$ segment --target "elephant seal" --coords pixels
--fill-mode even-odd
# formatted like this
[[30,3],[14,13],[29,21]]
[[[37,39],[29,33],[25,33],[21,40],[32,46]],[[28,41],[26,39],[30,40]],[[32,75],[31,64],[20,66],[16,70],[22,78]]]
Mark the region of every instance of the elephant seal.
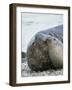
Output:
[[51,68],[51,61],[49,60],[48,51],[48,47],[44,41],[38,40],[39,41],[34,41],[30,47],[29,45],[27,52],[27,56],[28,64],[31,69],[32,70],[37,71],[41,71],[46,70],[50,68]]
[[28,65],[31,69],[32,70],[37,71],[41,71],[51,69],[58,69],[63,68],[63,25],[61,25],[50,29],[38,32],[31,40],[28,45],[27,51],[27,55]]
[[47,40],[48,52],[48,53],[50,57],[50,59],[55,68],[62,68],[63,66],[63,46],[62,42],[57,39],[58,38],[52,37],[50,39],[50,36]]

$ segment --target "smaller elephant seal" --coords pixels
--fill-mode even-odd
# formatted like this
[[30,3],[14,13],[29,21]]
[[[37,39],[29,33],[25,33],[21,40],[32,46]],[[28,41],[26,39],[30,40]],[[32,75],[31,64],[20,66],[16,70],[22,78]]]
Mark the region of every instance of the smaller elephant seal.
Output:
[[54,37],[49,37],[47,40],[48,49],[48,53],[50,57],[50,59],[55,68],[60,69],[58,68],[63,68],[63,45],[61,41]]

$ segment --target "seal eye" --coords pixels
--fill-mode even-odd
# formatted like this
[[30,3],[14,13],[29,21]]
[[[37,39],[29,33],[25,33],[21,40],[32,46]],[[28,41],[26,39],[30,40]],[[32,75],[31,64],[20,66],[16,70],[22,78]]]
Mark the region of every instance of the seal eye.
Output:
[[50,42],[51,42],[51,38],[49,38],[45,41]]

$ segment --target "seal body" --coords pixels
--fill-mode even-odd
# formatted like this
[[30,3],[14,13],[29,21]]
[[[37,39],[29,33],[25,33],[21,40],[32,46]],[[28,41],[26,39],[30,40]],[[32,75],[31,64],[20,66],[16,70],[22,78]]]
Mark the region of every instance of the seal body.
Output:
[[50,29],[38,32],[32,39],[29,43],[27,50],[27,56],[28,64],[31,69],[31,70],[40,71],[46,70],[49,69],[58,69],[63,67],[63,25],[61,25]]

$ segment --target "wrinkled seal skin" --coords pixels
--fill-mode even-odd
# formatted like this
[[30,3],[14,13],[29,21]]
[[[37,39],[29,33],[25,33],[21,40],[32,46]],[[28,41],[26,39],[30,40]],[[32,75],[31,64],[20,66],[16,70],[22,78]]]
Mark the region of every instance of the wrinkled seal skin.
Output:
[[58,69],[63,68],[63,25],[61,25],[50,29],[38,32],[32,39],[29,43],[27,50],[27,56],[28,64],[31,69],[32,70],[37,71],[41,71],[49,69]]

